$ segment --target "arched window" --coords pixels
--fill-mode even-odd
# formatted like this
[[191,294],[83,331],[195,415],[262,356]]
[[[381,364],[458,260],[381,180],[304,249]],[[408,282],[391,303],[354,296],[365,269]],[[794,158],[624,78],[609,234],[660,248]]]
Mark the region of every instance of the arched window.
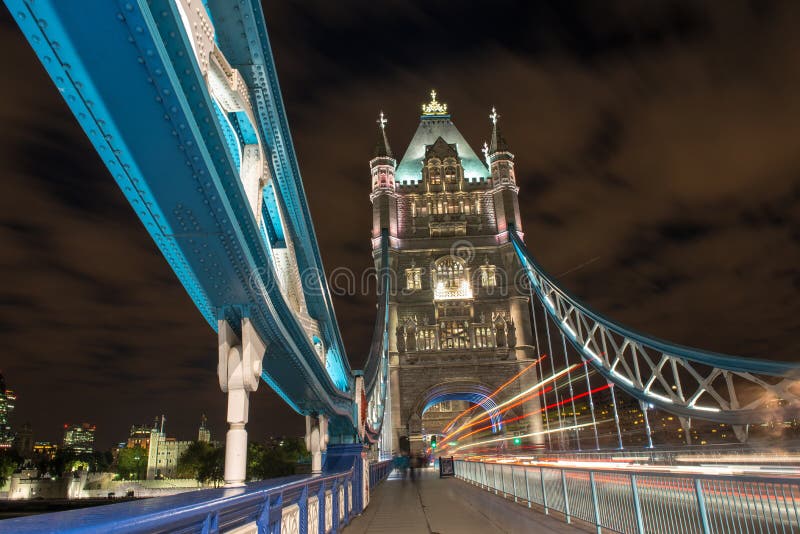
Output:
[[467,269],[463,260],[454,256],[446,256],[436,261],[434,274],[435,278],[434,290],[434,299],[436,300],[472,298],[472,292],[468,277]]
[[442,283],[444,288],[449,289],[454,289],[460,287],[461,283],[464,279],[464,265],[460,260],[451,256],[442,259],[438,261],[436,266],[437,276],[437,284]]
[[430,169],[429,173],[430,179],[430,185],[437,185],[441,184],[441,168],[437,166]]

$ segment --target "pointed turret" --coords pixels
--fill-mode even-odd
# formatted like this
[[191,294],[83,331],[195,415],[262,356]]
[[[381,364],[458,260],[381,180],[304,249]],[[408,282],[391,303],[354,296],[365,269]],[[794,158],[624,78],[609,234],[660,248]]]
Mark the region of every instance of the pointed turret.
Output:
[[502,135],[499,125],[500,116],[493,107],[489,117],[492,123],[492,133],[491,142],[484,152],[490,168],[494,193],[493,192],[498,231],[502,232],[508,230],[512,224],[517,231],[521,231],[521,221],[517,196],[518,188],[516,184],[513,160],[514,156],[509,150],[508,144]]
[[386,133],[386,125],[388,122],[382,110],[377,121],[378,127],[378,138],[375,149],[373,158],[370,162],[370,166],[372,173],[372,186],[373,194],[377,189],[384,188],[394,189],[394,178],[396,166],[396,161],[393,157]]
[[392,236],[396,236],[396,225],[397,201],[395,193],[395,174],[397,163],[393,156],[388,140],[386,129],[387,120],[382,110],[377,121],[378,127],[378,137],[374,152],[374,156],[370,163],[372,182],[372,192],[370,196],[373,204],[373,237],[379,236],[382,229],[387,228]]
[[515,184],[515,178],[513,164],[514,155],[509,150],[508,144],[502,135],[499,124],[500,116],[494,107],[489,117],[492,123],[492,132],[491,141],[485,153],[495,185],[502,184]]

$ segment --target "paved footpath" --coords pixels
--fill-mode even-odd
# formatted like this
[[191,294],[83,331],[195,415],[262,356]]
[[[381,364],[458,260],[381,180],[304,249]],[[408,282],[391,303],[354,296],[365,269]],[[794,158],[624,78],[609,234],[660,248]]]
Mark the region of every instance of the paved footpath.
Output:
[[519,532],[549,534],[585,533],[586,531],[566,524],[559,520],[500,497],[462,481],[453,478],[439,479],[437,470],[426,469],[417,471],[417,480],[404,479],[395,471],[372,492],[370,503],[364,514],[356,518],[342,531],[346,534],[375,533],[431,534],[512,533]]

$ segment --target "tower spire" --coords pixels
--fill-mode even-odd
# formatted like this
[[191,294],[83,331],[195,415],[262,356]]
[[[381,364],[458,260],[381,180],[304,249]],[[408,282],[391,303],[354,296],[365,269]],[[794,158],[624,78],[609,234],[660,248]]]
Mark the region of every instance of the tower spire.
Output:
[[379,119],[376,121],[379,127],[378,132],[378,136],[374,153],[374,157],[393,157],[386,132],[386,125],[388,122],[383,111],[381,111],[379,115]]
[[499,125],[499,120],[500,116],[494,107],[492,107],[492,111],[489,117],[493,125],[491,141],[488,154],[494,154],[498,152],[506,152],[509,148],[507,143],[501,133]]

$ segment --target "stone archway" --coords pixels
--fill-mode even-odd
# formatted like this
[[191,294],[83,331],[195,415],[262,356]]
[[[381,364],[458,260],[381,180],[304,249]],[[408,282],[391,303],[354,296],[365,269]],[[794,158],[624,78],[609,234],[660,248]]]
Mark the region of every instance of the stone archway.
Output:
[[[469,378],[458,378],[448,380],[432,385],[417,395],[405,421],[408,434],[411,439],[411,445],[412,453],[421,450],[424,446],[421,440],[423,433],[428,434],[435,433],[440,435],[444,434],[444,427],[440,428],[442,421],[432,422],[429,417],[426,424],[431,427],[423,427],[427,411],[438,404],[451,401],[460,401],[474,405],[478,405],[489,418],[485,425],[490,425],[493,432],[504,432],[503,418],[513,417],[513,410],[505,414],[499,414],[492,410],[497,407],[497,402],[491,396],[495,388],[483,382]],[[462,410],[463,406],[454,412],[447,415],[444,419],[448,419]]]

